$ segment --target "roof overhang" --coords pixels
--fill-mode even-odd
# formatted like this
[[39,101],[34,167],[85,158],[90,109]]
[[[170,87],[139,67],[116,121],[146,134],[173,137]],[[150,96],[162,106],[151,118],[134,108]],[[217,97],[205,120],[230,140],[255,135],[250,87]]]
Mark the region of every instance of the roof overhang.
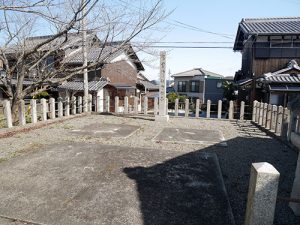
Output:
[[269,84],[269,86],[268,86],[270,91],[273,92],[300,92],[300,84],[298,85],[280,84],[282,85],[276,84]]
[[125,84],[112,84],[110,83],[109,85],[117,89],[118,90],[123,90],[136,89],[136,87],[134,86],[129,85]]

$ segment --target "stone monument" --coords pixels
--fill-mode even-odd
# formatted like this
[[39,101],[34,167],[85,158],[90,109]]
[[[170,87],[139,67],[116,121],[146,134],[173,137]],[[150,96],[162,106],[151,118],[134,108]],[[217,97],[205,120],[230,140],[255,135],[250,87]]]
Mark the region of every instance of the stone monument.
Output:
[[169,119],[169,117],[166,112],[167,107],[166,102],[166,53],[167,52],[164,51],[160,52],[160,76],[159,95],[159,115],[155,115],[155,121],[163,122],[167,122]]

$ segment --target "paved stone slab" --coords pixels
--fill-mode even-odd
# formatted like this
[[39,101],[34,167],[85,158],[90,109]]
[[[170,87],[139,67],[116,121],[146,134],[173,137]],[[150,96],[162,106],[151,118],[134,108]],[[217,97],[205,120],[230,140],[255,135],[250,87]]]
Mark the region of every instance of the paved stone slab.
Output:
[[227,146],[225,139],[222,134],[221,131],[215,130],[201,130],[193,129],[171,128],[165,128],[153,139],[154,141],[167,142],[179,143],[196,144],[218,144],[221,146]]
[[106,124],[98,123],[94,123],[90,125],[88,125],[80,129],[75,129],[70,132],[81,135],[85,135],[103,137],[121,137],[125,138],[130,136],[131,135],[137,130],[140,128],[138,126],[121,124]]
[[172,225],[179,224],[194,225],[198,224],[205,225],[229,225],[233,224],[232,214],[228,201],[216,155],[212,153],[194,152],[183,155],[179,152],[125,147],[83,143],[62,143],[49,146],[39,151],[7,161],[0,163],[0,215],[25,221],[31,221],[38,224],[57,225],[93,225],[97,224],[130,225]]

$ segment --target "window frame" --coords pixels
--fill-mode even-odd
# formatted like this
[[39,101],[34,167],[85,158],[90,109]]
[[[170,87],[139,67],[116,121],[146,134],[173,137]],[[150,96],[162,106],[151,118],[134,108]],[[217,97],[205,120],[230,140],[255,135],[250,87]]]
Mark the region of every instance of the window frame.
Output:
[[178,81],[178,83],[177,88],[178,92],[186,92],[186,83],[188,82],[184,81]]
[[200,87],[200,82],[195,80],[191,81],[190,82],[190,92],[199,93]]

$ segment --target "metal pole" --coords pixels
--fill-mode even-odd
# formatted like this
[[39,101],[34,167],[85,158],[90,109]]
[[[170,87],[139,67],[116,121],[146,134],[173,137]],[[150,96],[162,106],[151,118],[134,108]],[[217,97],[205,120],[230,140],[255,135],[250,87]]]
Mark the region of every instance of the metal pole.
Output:
[[86,42],[87,38],[86,23],[86,5],[86,0],[82,0],[83,9],[82,12],[83,17],[82,22],[82,42],[83,60],[83,65],[84,69],[83,73],[84,79],[84,105],[83,109],[85,113],[86,112],[88,111],[88,102],[89,96],[88,85],[88,81],[87,60],[87,53]]

